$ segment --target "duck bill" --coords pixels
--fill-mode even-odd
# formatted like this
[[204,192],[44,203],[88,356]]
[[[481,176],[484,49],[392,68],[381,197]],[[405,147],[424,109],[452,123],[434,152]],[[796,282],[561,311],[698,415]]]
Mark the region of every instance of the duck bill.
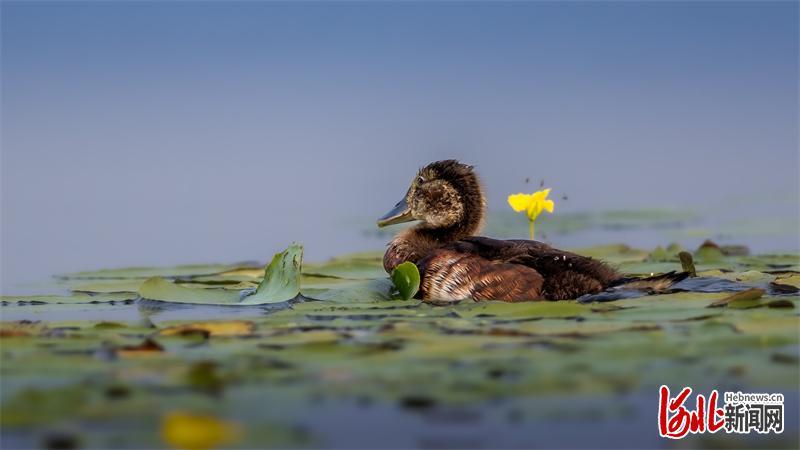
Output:
[[377,223],[378,227],[384,227],[389,225],[407,222],[414,220],[412,216],[411,210],[405,199],[403,199],[395,205],[395,207],[378,220]]

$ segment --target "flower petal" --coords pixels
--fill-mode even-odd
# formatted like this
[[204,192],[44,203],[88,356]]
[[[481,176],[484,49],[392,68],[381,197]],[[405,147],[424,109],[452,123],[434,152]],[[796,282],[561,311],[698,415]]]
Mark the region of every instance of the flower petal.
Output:
[[542,203],[543,209],[547,211],[549,213],[553,213],[554,205],[554,204],[553,200],[546,200]]
[[538,216],[541,212],[542,208],[542,203],[539,201],[533,201],[529,206],[526,212],[530,220],[535,221]]
[[531,204],[532,196],[528,194],[519,193],[517,194],[509,195],[508,200],[509,205],[513,208],[515,212],[521,212],[527,210],[530,204]]

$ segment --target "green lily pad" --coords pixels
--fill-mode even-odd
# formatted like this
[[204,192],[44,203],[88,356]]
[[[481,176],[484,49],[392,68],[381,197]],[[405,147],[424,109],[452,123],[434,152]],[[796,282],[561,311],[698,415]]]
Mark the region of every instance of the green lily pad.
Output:
[[139,288],[139,295],[145,299],[168,302],[198,304],[227,305],[235,305],[240,303],[240,296],[239,292],[220,289],[209,289],[185,287],[165,279],[154,277],[145,281]]
[[293,243],[283,252],[276,254],[270,263],[265,269],[265,274],[255,293],[244,298],[240,303],[245,305],[266,304],[286,301],[295,298],[300,292],[300,276],[302,268],[303,248],[299,243]]
[[401,299],[406,300],[413,298],[419,289],[420,283],[420,275],[417,266],[411,262],[404,262],[396,267],[392,272],[391,278],[400,295]]
[[303,250],[301,245],[294,243],[284,251],[275,255],[270,263],[264,269],[265,276],[253,294],[223,289],[186,287],[164,279],[155,277],[145,281],[139,288],[139,294],[142,298],[167,302],[218,305],[260,305],[284,302],[295,298],[299,293],[299,284]]
[[303,294],[314,299],[338,302],[349,302],[378,301],[387,300],[391,299],[392,283],[386,278],[382,279],[356,281],[340,285],[334,288],[316,290],[312,288],[304,289]]
[[99,293],[76,292],[68,296],[51,295],[31,296],[0,296],[0,300],[3,304],[14,305],[33,305],[56,304],[82,304],[101,303],[122,302],[136,299],[137,295],[133,293],[123,292]]

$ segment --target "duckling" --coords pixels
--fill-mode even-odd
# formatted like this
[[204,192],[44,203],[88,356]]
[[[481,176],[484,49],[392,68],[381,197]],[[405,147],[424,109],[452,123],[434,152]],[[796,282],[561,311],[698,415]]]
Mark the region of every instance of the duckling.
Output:
[[417,265],[421,276],[420,288],[417,296],[424,300],[458,300],[469,298],[479,301],[484,300],[521,301],[573,299],[588,294],[596,294],[612,287],[623,285],[646,290],[663,290],[678,280],[674,274],[642,280],[627,278],[602,261],[561,250],[534,240],[501,240],[478,236],[483,226],[486,208],[485,195],[473,167],[454,160],[436,161],[419,170],[402,200],[376,223],[380,227],[417,220],[418,224],[401,232],[389,243],[383,259],[384,268],[389,274],[399,264],[409,261]]

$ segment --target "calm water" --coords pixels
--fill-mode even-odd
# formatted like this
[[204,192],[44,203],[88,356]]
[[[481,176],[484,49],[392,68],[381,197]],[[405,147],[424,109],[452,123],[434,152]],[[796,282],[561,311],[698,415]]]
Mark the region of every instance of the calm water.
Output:
[[[720,214],[716,220],[700,215],[674,223],[655,223],[620,229],[600,227],[566,233],[543,232],[538,238],[557,246],[571,248],[623,242],[638,248],[652,249],[656,246],[676,242],[689,249],[695,248],[708,237],[721,244],[745,244],[754,253],[781,253],[798,252],[797,219],[780,213],[765,216],[764,222],[740,221]],[[210,250],[194,249],[188,253],[196,255],[194,259],[169,248],[151,249],[151,253],[138,249],[123,254],[88,248],[63,260],[59,265],[54,261],[34,261],[31,253],[14,260],[19,265],[5,268],[13,276],[4,279],[2,293],[8,295],[26,295],[60,293],[63,289],[53,285],[52,275],[82,269],[92,269],[132,265],[166,265],[180,263],[255,261],[267,262],[272,253],[282,250],[289,241],[267,236],[265,242],[257,245],[247,236],[238,236],[234,233],[229,238],[232,246],[213,255]],[[364,250],[377,250],[382,248],[390,236],[377,234],[370,220],[343,222],[325,231],[321,239],[316,235],[306,241],[306,259],[311,260],[328,258],[343,253]],[[502,233],[499,237],[526,238],[527,226],[523,217],[519,217],[517,234]],[[488,234],[498,235],[495,225],[496,217],[488,221]],[[241,249],[239,240],[251,243],[251,248]],[[292,234],[276,229],[276,234]]]
[[228,6],[221,3],[12,3],[2,4],[2,107],[0,291],[8,294],[60,272],[106,267],[265,259],[293,240],[305,242],[307,258],[320,259],[344,252],[380,248],[384,241],[363,235],[377,217],[399,200],[418,167],[436,159],[457,158],[476,166],[485,183],[491,207],[503,211],[507,194],[536,189],[543,178],[556,198],[556,214],[590,210],[664,208],[702,212],[704,222],[689,224],[685,234],[592,233],[550,237],[554,244],[568,246],[622,241],[650,246],[677,240],[689,246],[711,236],[770,252],[798,249],[798,28],[796,3],[701,2],[541,3],[378,4],[374,5],[256,2]]

